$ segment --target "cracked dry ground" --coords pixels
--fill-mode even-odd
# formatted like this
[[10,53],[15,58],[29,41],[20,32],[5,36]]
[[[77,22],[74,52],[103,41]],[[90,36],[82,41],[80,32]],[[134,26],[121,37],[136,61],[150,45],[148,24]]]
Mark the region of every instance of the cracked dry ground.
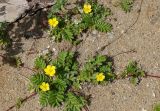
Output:
[[[107,47],[100,53],[105,54],[112,56],[118,55],[114,57],[115,68],[117,73],[120,73],[128,62],[130,60],[135,60],[139,62],[144,70],[151,74],[160,75],[160,34],[160,0],[144,0],[141,8],[142,8],[139,18],[135,25],[126,33],[119,39]],[[85,94],[92,94],[92,101],[89,107],[89,111],[152,111],[153,106],[156,102],[160,101],[160,79],[150,78],[143,78],[140,84],[136,86],[130,84],[128,80],[118,80],[113,83],[106,86],[89,86],[84,88]],[[48,45],[52,48],[56,49],[56,52],[69,48],[71,46],[65,42],[59,43],[55,43],[48,38],[46,33],[41,31],[37,25],[33,30],[30,25],[41,21],[38,19],[43,17],[39,12],[35,17],[26,18],[14,27],[10,32],[10,37],[16,37],[18,42],[13,45],[17,48],[7,50],[7,53],[11,55],[16,55],[22,58],[22,60],[28,67],[33,67],[34,59],[40,51],[45,50]],[[113,15],[109,19],[112,24],[114,28],[112,32],[107,34],[101,33],[94,31],[88,31],[87,34],[82,34],[82,38],[86,39],[79,46],[80,57],[79,60],[82,64],[89,57],[93,56],[98,49],[105,45],[114,40],[130,26],[137,18],[141,0],[135,0],[132,12],[131,13],[125,14],[119,7],[115,7],[111,4],[110,0],[98,0],[106,6],[111,8]],[[29,81],[25,78],[28,77],[33,73],[31,71],[21,68],[15,68],[7,64],[2,64],[2,58],[0,58],[0,111],[4,111],[10,106],[14,104],[18,97],[24,97],[30,94],[27,89]],[[40,111],[41,108],[38,102],[38,96],[30,99],[25,103],[22,106],[18,111]],[[53,109],[48,107],[43,109],[43,111],[61,111],[61,108],[57,108]],[[136,53],[127,53],[119,54],[119,53],[135,49]],[[41,38],[35,40],[29,36],[35,37],[40,36]],[[1,50],[0,53],[6,53],[5,51]],[[26,36],[29,38],[26,39],[22,36]],[[32,51],[34,53],[29,53]],[[16,111],[16,109],[11,110]],[[115,18],[117,19],[115,22]]]

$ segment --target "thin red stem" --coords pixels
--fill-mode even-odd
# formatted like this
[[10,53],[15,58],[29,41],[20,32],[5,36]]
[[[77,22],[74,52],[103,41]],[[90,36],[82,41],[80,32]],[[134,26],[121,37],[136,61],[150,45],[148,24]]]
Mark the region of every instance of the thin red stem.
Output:
[[151,77],[156,78],[160,78],[160,74],[159,76],[157,75],[146,74],[146,77]]
[[84,108],[86,111],[89,111],[88,107],[85,105]]

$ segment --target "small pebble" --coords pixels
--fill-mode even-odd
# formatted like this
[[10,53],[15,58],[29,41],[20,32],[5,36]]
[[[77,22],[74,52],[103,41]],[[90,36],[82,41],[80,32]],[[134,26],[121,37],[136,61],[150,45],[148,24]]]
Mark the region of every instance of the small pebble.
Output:
[[142,111],[148,111],[146,109],[142,108]]
[[113,39],[114,37],[114,33],[112,32],[108,33],[107,34],[108,38]]
[[121,32],[123,35],[124,31],[124,30],[122,30]]
[[41,52],[44,54],[44,55],[50,52],[48,51],[50,50],[46,49]]
[[92,34],[96,35],[98,33],[97,30],[93,30],[92,33]]
[[47,48],[48,49],[51,47],[48,45]]
[[153,92],[152,91],[152,96],[155,97],[156,97],[155,93]]

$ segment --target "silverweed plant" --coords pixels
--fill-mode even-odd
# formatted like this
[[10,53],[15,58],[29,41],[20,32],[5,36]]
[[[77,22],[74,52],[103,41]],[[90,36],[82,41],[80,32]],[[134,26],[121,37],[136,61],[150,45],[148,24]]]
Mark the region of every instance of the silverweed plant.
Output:
[[95,85],[104,85],[112,82],[116,80],[129,77],[131,81],[131,83],[137,84],[139,83],[141,78],[145,76],[144,71],[143,72],[141,68],[139,68],[136,62],[131,62],[127,65],[120,78],[114,72],[113,66],[113,62],[111,58],[107,56],[103,55],[97,55],[88,60],[87,62],[82,65],[78,64],[77,58],[78,54],[76,53],[62,51],[62,52],[59,53],[57,57],[53,59],[52,57],[52,53],[47,53],[49,54],[39,56],[35,60],[34,71],[35,73],[31,76],[30,81],[29,87],[30,91],[35,93],[34,94],[39,94],[39,101],[43,108],[44,107],[49,106],[53,107],[57,107],[64,106],[64,111],[80,111],[84,108],[85,110],[86,106],[90,103],[89,97],[83,93],[82,89],[82,85],[87,82],[87,83],[91,83]]
[[35,92],[39,94],[39,100],[41,105],[43,106],[47,106],[49,105],[53,107],[57,107],[62,105],[63,103],[65,107],[64,111],[80,111],[87,103],[84,96],[76,94],[73,90],[77,83],[77,77],[79,72],[78,71],[79,67],[78,63],[76,59],[76,54],[69,52],[61,52],[55,60],[52,60],[48,55],[46,56],[42,56],[38,57],[35,61],[35,68],[37,69],[37,73],[36,73],[32,76],[30,80],[31,80],[30,89],[35,91]]
[[[80,67],[79,62],[78,64],[76,53],[66,52],[61,52],[56,59],[52,59],[51,53],[43,56],[39,56],[39,57],[35,59],[35,69],[37,69],[37,72],[31,77],[30,90],[35,92],[39,94],[39,100],[41,105],[43,106],[47,106],[49,105],[53,107],[57,107],[63,105],[65,106],[64,110],[67,111],[79,111],[88,104],[88,100],[86,99],[86,95],[82,95],[81,89],[81,85],[82,85],[86,82],[96,84],[106,84],[111,82],[117,79],[117,75],[114,73],[113,64],[113,63],[110,58],[104,55],[97,55],[94,57],[88,60],[84,65]],[[122,78],[129,77],[133,84],[137,83],[140,78],[144,76],[144,72],[137,66],[136,62],[130,62],[126,67],[122,75]]]
[[131,9],[133,6],[134,0],[121,0],[120,5],[121,7],[126,13],[131,11]]
[[79,79],[80,81],[85,82],[101,83],[105,83],[113,81],[116,77],[116,76],[113,71],[113,65],[112,61],[110,61],[109,57],[102,55],[98,55],[88,61],[84,66],[80,72]]
[[114,80],[115,76],[114,72],[113,74],[112,62],[109,62],[109,61],[108,57],[104,56],[98,55],[89,60],[81,69],[80,66],[76,59],[76,55],[75,53],[67,52],[61,52],[56,59],[51,59],[51,56],[47,55],[36,58],[35,63],[35,69],[37,69],[37,72],[30,78],[31,82],[29,86],[29,89],[39,94],[39,100],[41,105],[43,106],[47,106],[49,105],[53,107],[57,107],[62,105],[62,103],[65,107],[64,110],[67,111],[79,111],[88,104],[88,100],[87,100],[85,95],[82,95],[81,89],[81,85],[85,82],[90,82],[98,84],[109,82]]
[[57,0],[55,4],[51,9],[50,13],[49,11],[48,19],[49,17],[48,23],[50,27],[50,36],[54,38],[56,42],[57,41],[66,40],[72,42],[76,41],[78,34],[79,36],[82,32],[87,30],[88,29],[95,29],[102,32],[107,32],[112,30],[112,25],[109,23],[105,22],[106,17],[110,15],[111,13],[110,9],[106,8],[105,9],[103,5],[98,4],[98,2],[94,2],[91,0],[91,1],[79,3],[77,2],[74,7],[66,8],[69,7],[67,3],[68,3],[67,0]]
[[144,71],[139,67],[138,66],[137,62],[133,61],[129,62],[129,63],[126,67],[121,76],[123,78],[129,77],[130,78],[130,82],[136,85],[136,84],[140,83],[141,79],[141,78],[146,76]]

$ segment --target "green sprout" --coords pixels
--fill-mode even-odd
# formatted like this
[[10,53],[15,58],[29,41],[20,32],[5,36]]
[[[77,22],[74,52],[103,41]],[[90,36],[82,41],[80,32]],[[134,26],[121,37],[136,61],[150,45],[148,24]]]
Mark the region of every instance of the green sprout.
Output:
[[145,72],[140,68],[138,66],[137,62],[133,61],[131,62],[129,62],[129,63],[126,67],[121,76],[123,78],[129,77],[130,78],[130,82],[134,84],[138,84],[141,80],[142,77],[145,77]]
[[120,4],[122,9],[127,13],[128,12],[130,12],[134,2],[134,0],[121,0]]

